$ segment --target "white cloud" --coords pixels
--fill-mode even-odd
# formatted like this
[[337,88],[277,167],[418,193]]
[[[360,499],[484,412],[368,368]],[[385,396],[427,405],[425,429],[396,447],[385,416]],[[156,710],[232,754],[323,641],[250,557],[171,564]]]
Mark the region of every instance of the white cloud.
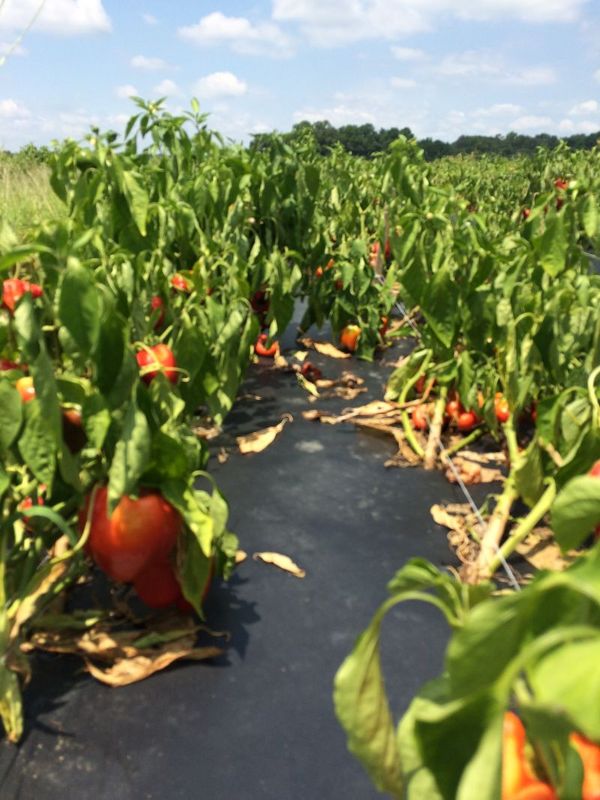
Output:
[[11,98],[0,100],[0,118],[13,120],[22,119],[26,119],[31,116],[31,112],[24,106]]
[[592,113],[592,114],[598,112],[600,109],[599,103],[595,100],[587,100],[589,101],[584,101],[573,106],[568,113],[571,115],[582,116]]
[[126,99],[135,96],[139,96],[139,93],[136,87],[130,84],[116,86],[115,93],[118,97],[122,99]]
[[393,56],[397,59],[403,61],[419,61],[426,58],[426,53],[420,49],[396,46],[392,46],[390,49]]
[[254,25],[247,19],[243,17],[229,17],[220,12],[214,12],[202,18],[197,24],[179,28],[178,33],[181,38],[195,44],[203,46],[227,44],[235,51],[242,54],[279,56],[291,54],[292,47],[290,38],[277,26],[272,23],[261,23]]
[[415,80],[406,78],[398,77],[392,77],[390,80],[390,85],[394,88],[399,89],[414,88],[417,84]]
[[556,82],[556,72],[551,68],[542,66],[526,67],[516,69],[506,66],[502,58],[495,53],[474,51],[467,51],[462,53],[451,54],[445,57],[436,68],[437,73],[446,77],[484,79],[506,84],[522,86],[531,86],[548,85]]
[[541,132],[546,132],[552,125],[552,119],[547,116],[527,115],[523,115],[512,121],[509,126],[511,130],[518,132],[520,131],[537,130]]
[[153,92],[161,97],[166,96],[172,96],[170,97],[180,96],[183,94],[178,85],[173,81],[169,79],[165,79],[153,87]]
[[195,92],[199,98],[210,99],[217,97],[230,96],[239,96],[245,94],[247,90],[247,84],[231,72],[224,71],[210,74],[199,79],[195,86]]
[[535,67],[531,68],[527,68],[513,72],[509,72],[506,77],[506,82],[523,86],[534,86],[549,85],[555,83],[557,79],[556,73],[554,69],[546,67]]
[[[35,22],[35,30],[66,36],[100,32],[106,32],[111,30],[111,22],[103,6],[102,0],[46,0]],[[22,31],[31,23],[40,6],[39,0],[7,0],[0,11],[0,30]]]
[[376,121],[376,115],[364,109],[342,103],[320,109],[310,108],[294,112],[293,117],[295,122],[305,121],[314,122],[325,120],[329,121],[332,125],[337,126],[349,124],[362,124],[369,123],[374,124]]
[[600,131],[600,123],[587,120],[580,120],[574,121],[569,118],[564,118],[559,123],[558,127],[561,132],[566,134],[583,133],[588,134]]
[[149,71],[154,71],[167,68],[169,66],[163,59],[156,57],[149,57],[142,55],[136,55],[131,59],[130,63],[132,67]]
[[158,24],[158,20],[154,15],[146,13],[142,13],[142,18],[147,25],[149,25],[153,26]]
[[513,117],[517,114],[520,114],[523,110],[521,106],[509,103],[498,103],[486,108],[482,108],[476,109],[473,113],[474,117],[484,118],[502,116],[509,116]]
[[374,39],[394,39],[399,36],[414,34],[434,29],[440,21],[450,18],[490,21],[502,21],[515,20],[532,23],[557,22],[574,22],[579,18],[583,8],[589,0],[362,0],[273,0],[273,20],[297,23],[304,34],[316,45],[328,47],[361,40]]

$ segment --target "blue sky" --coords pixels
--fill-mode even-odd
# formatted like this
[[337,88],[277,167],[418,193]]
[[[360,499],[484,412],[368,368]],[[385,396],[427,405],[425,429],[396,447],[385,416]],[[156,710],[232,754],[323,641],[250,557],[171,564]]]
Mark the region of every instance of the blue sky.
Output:
[[[409,126],[417,136],[451,140],[464,133],[546,132],[565,134],[600,131],[600,2],[596,0],[262,0],[214,4],[192,0],[48,0],[14,52],[0,68],[0,147],[15,149],[28,142],[46,143],[55,138],[83,136],[92,124],[119,129],[132,111],[131,92],[150,99],[167,94],[170,109],[188,108],[192,95],[199,98],[202,109],[210,113],[210,125],[232,139],[247,141],[254,132],[288,129],[301,119],[327,119],[335,125],[370,122],[376,127]],[[0,53],[6,53],[34,16],[42,0],[6,0],[0,7]]]

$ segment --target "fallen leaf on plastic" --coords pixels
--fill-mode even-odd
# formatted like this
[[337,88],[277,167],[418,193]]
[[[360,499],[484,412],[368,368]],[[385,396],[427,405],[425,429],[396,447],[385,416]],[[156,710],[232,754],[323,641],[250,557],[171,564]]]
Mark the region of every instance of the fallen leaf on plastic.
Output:
[[460,504],[449,503],[444,505],[436,504],[430,508],[430,513],[435,523],[448,529],[447,539],[450,546],[463,563],[472,563],[478,555],[479,546],[474,537],[482,534],[481,527],[475,514],[468,503]]
[[253,559],[263,561],[264,563],[271,564],[299,578],[304,578],[306,574],[305,570],[301,568],[293,562],[291,558],[285,555],[273,552],[261,552],[253,554]]
[[221,432],[220,426],[213,426],[207,427],[202,425],[198,425],[193,428],[193,432],[200,438],[207,440],[215,439]]
[[112,631],[103,624],[85,632],[69,630],[40,631],[33,634],[21,648],[24,652],[37,649],[49,652],[78,655],[84,659],[88,671],[98,680],[111,686],[124,686],[141,680],[181,659],[192,660],[203,660],[220,655],[224,652],[222,648],[211,646],[195,647],[198,630],[204,630],[213,636],[227,637],[226,633],[212,631],[204,626],[198,626],[191,617],[174,614],[166,616],[162,614],[152,617],[146,621],[145,629],[133,629]]
[[452,460],[454,469],[448,464],[446,459],[446,467],[445,476],[450,483],[458,483],[455,470],[464,484],[470,485],[500,481],[504,481],[504,475],[499,469],[486,467],[481,465],[462,456],[455,456]]
[[229,458],[229,453],[227,449],[223,447],[221,447],[218,452],[217,455],[217,459],[220,464],[223,464],[227,462]]
[[501,451],[488,452],[486,453],[468,450],[463,450],[461,453],[461,457],[469,460],[470,461],[482,464],[505,464],[507,459],[505,453]]
[[578,554],[574,551],[563,554],[557,544],[551,529],[544,527],[538,527],[533,530],[524,541],[517,546],[516,551],[535,568],[540,570],[545,569],[556,571],[562,571],[573,562]]
[[236,565],[242,563],[247,559],[248,555],[245,551],[241,550],[237,550],[235,556],[235,563]]
[[302,417],[308,421],[316,421],[320,420],[320,419],[323,414],[320,410],[315,409],[313,410],[302,411]]
[[310,349],[314,349],[321,354],[334,359],[345,359],[350,358],[350,354],[341,351],[331,343],[315,341],[309,337],[305,337],[299,340],[301,344]]
[[292,355],[297,361],[301,362],[301,363],[305,361],[308,356],[308,354],[306,351],[302,351],[298,350],[300,351],[295,351]]
[[293,418],[290,414],[286,414],[278,424],[252,433],[245,436],[241,436],[236,438],[239,449],[242,454],[251,454],[261,452],[273,443],[288,422],[292,422]]
[[259,395],[251,393],[244,393],[246,394],[239,395],[236,399],[238,402],[247,401],[262,401],[263,397]]
[[195,648],[176,642],[173,646],[165,646],[162,650],[148,655],[142,654],[118,660],[111,666],[105,669],[98,667],[89,659],[85,659],[87,669],[94,678],[107,685],[114,687],[125,686],[142,680],[163,669],[178,660],[204,660],[216,657],[225,653],[221,648],[210,646]]
[[273,362],[275,369],[282,370],[286,370],[290,368],[290,364],[284,356],[283,357],[278,349],[274,357],[274,361]]
[[317,386],[312,381],[308,381],[299,371],[296,375],[299,385],[313,397],[320,397],[319,392]]
[[339,397],[346,400],[353,400],[361,394],[368,392],[367,388],[361,387],[339,386],[335,386],[332,392],[335,396]]

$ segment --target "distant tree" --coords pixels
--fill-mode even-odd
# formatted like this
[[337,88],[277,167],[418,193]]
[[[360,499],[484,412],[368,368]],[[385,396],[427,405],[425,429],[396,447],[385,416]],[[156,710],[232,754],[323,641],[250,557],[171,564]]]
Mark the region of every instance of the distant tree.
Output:
[[[326,156],[334,146],[339,145],[354,155],[369,158],[379,152],[384,152],[401,135],[411,140],[415,138],[409,127],[399,129],[395,127],[376,130],[372,124],[355,125],[349,124],[337,128],[326,120],[311,122],[305,120],[294,125],[291,132],[283,134],[261,134],[254,136],[250,145],[251,149],[262,149],[271,146],[273,135],[289,142],[297,140],[308,132],[312,132],[319,153]],[[428,161],[451,155],[473,154],[477,155],[490,154],[511,157],[519,155],[534,155],[539,147],[554,149],[561,140],[553,134],[541,133],[531,136],[511,131],[505,135],[497,134],[493,136],[477,135],[462,135],[451,143],[437,139],[427,138],[417,141]],[[589,134],[576,134],[563,140],[573,149],[592,149],[600,140],[600,132]]]

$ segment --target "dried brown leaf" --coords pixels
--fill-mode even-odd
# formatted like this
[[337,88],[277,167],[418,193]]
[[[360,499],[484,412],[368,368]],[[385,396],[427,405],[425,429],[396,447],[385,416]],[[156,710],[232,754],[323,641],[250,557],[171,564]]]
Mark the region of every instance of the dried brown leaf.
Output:
[[349,371],[345,370],[341,375],[338,381],[340,384],[350,386],[360,386],[364,385],[365,381],[363,379]]
[[248,454],[261,452],[271,445],[282,431],[286,424],[294,419],[290,414],[286,414],[278,424],[252,433],[245,436],[241,436],[236,438],[239,449],[242,454]]
[[516,551],[536,569],[545,569],[557,571],[562,571],[571,564],[578,554],[574,551],[563,554],[557,544],[551,529],[544,527],[539,527],[534,529],[524,541],[517,546]]
[[316,409],[311,410],[302,411],[302,417],[308,421],[319,421],[324,412],[322,412]]
[[305,570],[296,565],[289,556],[274,552],[261,552],[253,554],[253,559],[263,561],[264,563],[271,564],[299,578],[304,578],[306,574]]
[[312,381],[308,381],[299,371],[296,374],[299,385],[313,397],[320,397],[319,392],[317,386]]
[[218,452],[217,455],[217,459],[220,464],[223,464],[227,462],[229,458],[229,452],[225,447],[221,447]]
[[215,438],[220,435],[221,429],[219,426],[215,425],[209,427],[201,425],[198,425],[193,428],[193,432],[200,438],[207,440],[211,440]]
[[196,648],[183,645],[177,642],[173,642],[161,650],[147,655],[140,653],[132,657],[116,660],[113,665],[105,669],[98,667],[90,660],[86,659],[86,667],[90,674],[102,683],[114,687],[119,687],[138,682],[167,667],[178,660],[205,660],[222,655],[224,652],[221,648],[210,646]]
[[[469,485],[494,482],[504,480],[504,475],[499,469],[486,467],[467,459],[462,456],[454,456],[453,461],[454,467],[464,484]],[[458,482],[454,471],[448,463],[445,473],[447,480],[452,483]]]
[[369,390],[363,387],[335,386],[332,392],[333,395],[341,398],[345,400],[353,400],[361,394],[365,393]]
[[345,359],[350,358],[350,354],[341,351],[331,343],[315,341],[309,337],[305,337],[299,340],[301,344],[310,349],[314,349],[321,354],[334,359]]

